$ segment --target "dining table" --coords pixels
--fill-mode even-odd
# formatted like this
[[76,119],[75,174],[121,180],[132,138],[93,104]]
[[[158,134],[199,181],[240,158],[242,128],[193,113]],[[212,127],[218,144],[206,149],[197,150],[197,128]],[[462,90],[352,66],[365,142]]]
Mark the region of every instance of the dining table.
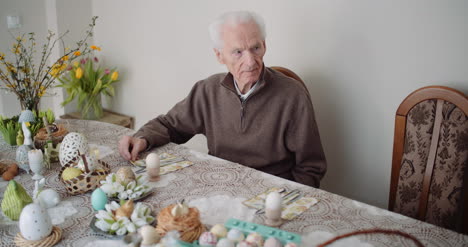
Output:
[[[183,199],[192,207],[196,207],[200,212],[201,222],[208,226],[222,224],[231,218],[259,224],[265,224],[265,216],[257,214],[257,210],[245,206],[243,202],[271,188],[281,188],[300,191],[302,195],[315,198],[318,202],[292,220],[284,221],[279,228],[285,231],[300,234],[302,238],[302,246],[316,246],[337,236],[360,230],[381,229],[404,232],[416,238],[425,246],[468,246],[468,236],[383,209],[320,189],[311,187],[265,173],[242,165],[193,150],[183,145],[170,143],[145,151],[139,156],[144,157],[150,153],[167,153],[190,161],[193,165],[160,176],[159,180],[153,184],[153,193],[142,201],[152,206],[156,212]],[[59,194],[62,200],[57,206],[48,209],[53,224],[62,229],[62,239],[54,246],[125,246],[122,240],[116,237],[101,233],[89,226],[96,212],[91,205],[91,193],[70,195],[58,176],[61,166],[58,162],[53,164],[43,174],[46,179],[45,187],[55,189]],[[100,159],[108,164],[113,172],[124,166],[133,166],[130,162],[121,157],[118,151],[118,142],[123,135],[132,135],[135,131],[124,127],[102,122],[89,120],[57,120],[70,131],[83,134],[87,139],[90,146],[99,150]],[[370,234],[351,236],[335,242],[331,246],[416,246],[411,240],[396,235]],[[1,214],[0,219],[0,246],[5,247],[16,246],[14,240],[19,231],[18,223]],[[0,160],[14,160],[17,147],[9,145],[0,138]],[[28,173],[22,171],[14,179],[23,186],[30,195],[34,191],[34,181]],[[8,182],[0,178],[0,199],[1,201]]]

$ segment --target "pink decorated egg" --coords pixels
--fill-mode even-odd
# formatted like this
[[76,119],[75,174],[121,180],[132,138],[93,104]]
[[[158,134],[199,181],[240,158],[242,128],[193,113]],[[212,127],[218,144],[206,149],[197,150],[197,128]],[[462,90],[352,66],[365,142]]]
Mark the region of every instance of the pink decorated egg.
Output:
[[216,235],[210,232],[205,232],[200,236],[199,241],[200,246],[205,247],[215,247],[217,243],[217,239]]
[[249,234],[246,239],[247,242],[256,244],[258,246],[263,246],[264,242],[264,241],[263,237],[259,234],[255,232]]
[[267,239],[264,244],[264,247],[282,247],[282,244],[278,239],[271,237]]

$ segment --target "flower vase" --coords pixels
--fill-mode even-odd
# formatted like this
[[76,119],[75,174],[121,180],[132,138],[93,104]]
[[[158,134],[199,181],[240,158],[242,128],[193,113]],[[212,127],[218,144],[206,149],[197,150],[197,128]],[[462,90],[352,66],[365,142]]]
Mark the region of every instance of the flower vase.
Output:
[[80,108],[82,119],[95,120],[100,119],[103,115],[103,109],[101,100],[101,96],[100,94],[96,96],[89,96],[84,99],[81,109]]

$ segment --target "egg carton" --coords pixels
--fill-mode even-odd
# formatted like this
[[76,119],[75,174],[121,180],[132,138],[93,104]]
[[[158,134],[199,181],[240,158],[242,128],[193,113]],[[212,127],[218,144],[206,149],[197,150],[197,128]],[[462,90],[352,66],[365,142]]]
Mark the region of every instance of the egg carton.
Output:
[[[234,228],[238,229],[238,230],[242,231],[245,236],[255,232],[261,235],[265,240],[271,237],[277,238],[284,246],[288,243],[294,243],[299,246],[301,243],[301,235],[281,230],[277,228],[270,227],[263,225],[253,223],[231,218],[224,224],[228,231]],[[182,242],[180,243],[180,247],[200,247],[197,240],[192,243]]]

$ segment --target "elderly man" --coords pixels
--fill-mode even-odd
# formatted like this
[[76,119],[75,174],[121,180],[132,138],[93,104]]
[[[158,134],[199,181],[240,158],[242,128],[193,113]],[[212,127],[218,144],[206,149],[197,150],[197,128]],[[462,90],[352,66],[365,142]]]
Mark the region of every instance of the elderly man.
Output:
[[120,140],[119,149],[122,156],[128,160],[135,160],[140,152],[149,148],[163,145],[169,142],[185,143],[196,134],[204,134],[207,138],[209,154],[310,186],[319,187],[321,179],[326,171],[326,163],[309,95],[300,84],[278,72],[264,66],[263,57],[266,51],[264,21],[254,13],[241,11],[225,13],[210,25],[210,35],[214,44],[214,51],[219,62],[226,65],[229,73],[216,74],[196,83],[187,97],[172,108],[166,115],[162,115],[150,121],[137,131],[133,137],[125,136]]

